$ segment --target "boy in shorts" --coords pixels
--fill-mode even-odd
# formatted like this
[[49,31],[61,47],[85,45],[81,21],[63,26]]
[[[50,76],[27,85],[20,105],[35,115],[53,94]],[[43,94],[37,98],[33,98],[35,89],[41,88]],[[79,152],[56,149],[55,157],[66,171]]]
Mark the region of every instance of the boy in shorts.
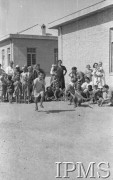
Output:
[[38,108],[38,103],[40,99],[40,107],[43,108],[43,104],[44,96],[45,87],[43,81],[44,83],[43,78],[43,74],[41,73],[40,72],[38,76],[34,81],[34,85],[33,89],[34,93],[35,105],[35,109],[37,112]]

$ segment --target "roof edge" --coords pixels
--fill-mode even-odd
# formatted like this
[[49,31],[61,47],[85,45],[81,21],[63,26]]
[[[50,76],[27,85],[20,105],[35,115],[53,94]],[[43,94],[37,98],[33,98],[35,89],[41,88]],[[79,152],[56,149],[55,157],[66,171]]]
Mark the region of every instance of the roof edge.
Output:
[[89,6],[85,8],[70,14],[66,16],[51,22],[47,25],[49,25],[49,29],[58,29],[58,27],[66,24],[70,22],[79,20],[92,14],[94,14],[98,12],[100,12],[108,8],[113,7],[113,0],[104,0],[100,2],[93,5]]
[[51,40],[57,40],[58,38],[58,36],[50,36],[44,35],[46,36],[39,35],[35,35],[21,34],[9,34],[5,36],[4,35],[1,39],[0,37],[0,42],[10,39],[23,39],[21,38],[26,39],[37,39],[48,40],[46,39]]

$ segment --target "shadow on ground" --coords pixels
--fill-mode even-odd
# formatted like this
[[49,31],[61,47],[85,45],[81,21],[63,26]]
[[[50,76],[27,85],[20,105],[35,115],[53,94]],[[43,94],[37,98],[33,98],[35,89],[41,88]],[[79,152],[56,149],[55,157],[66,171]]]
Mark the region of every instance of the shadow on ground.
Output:
[[74,111],[76,110],[75,109],[71,110],[52,110],[44,111],[48,114],[53,113],[55,113],[68,112]]

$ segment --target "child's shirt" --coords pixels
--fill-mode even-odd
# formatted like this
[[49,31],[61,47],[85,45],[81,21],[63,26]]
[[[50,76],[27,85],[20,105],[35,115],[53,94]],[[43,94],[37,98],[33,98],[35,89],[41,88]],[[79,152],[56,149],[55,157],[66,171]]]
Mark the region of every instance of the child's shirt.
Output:
[[7,79],[6,78],[2,76],[1,78],[1,82],[2,86],[7,86]]
[[28,79],[28,75],[27,72],[23,72],[22,74],[21,72],[21,82],[22,84],[26,83]]
[[14,91],[14,87],[13,83],[15,83],[11,80],[8,80],[7,83],[7,92],[9,93],[13,93]]
[[52,81],[51,85],[54,89],[58,89],[60,85],[59,86],[59,81],[60,80],[56,79]]
[[91,85],[93,85],[92,82],[86,83],[88,82],[84,82],[81,87],[82,87],[83,91],[86,90],[88,90],[88,86]]
[[57,73],[57,69],[54,67],[52,67],[50,73],[52,75],[56,74]]
[[110,95],[108,90],[108,92],[104,91],[106,92],[103,92],[103,99],[105,100],[110,99]]
[[28,71],[27,75],[27,79],[28,85],[32,85],[34,78],[34,74],[33,73],[29,73]]
[[92,74],[93,70],[91,69],[86,69],[85,74],[85,76],[89,78],[91,81],[92,79]]
[[44,91],[44,85],[42,81],[38,78],[37,77],[34,81],[34,96],[37,97],[38,97],[40,92],[43,91]]

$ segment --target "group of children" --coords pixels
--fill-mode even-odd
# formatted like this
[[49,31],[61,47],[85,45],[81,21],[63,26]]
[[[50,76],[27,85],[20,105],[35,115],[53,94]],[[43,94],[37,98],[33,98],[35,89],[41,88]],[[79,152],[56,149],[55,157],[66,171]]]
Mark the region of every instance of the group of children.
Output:
[[45,88],[45,75],[42,70],[41,72],[40,70],[36,71],[30,66],[28,67],[24,66],[21,71],[17,65],[16,67],[13,76],[3,73],[1,77],[2,86],[1,99],[3,101],[8,100],[11,104],[14,98],[15,98],[16,102],[20,104],[23,100],[25,104],[26,103],[29,103],[33,101],[35,102],[35,110],[38,110],[38,103],[40,100],[40,107],[43,108],[43,101],[60,100],[70,100],[70,105],[73,101],[75,107],[80,106],[82,102],[88,101],[92,103],[96,103],[100,106],[101,106],[105,103],[110,103],[110,105],[113,105],[113,93],[110,94],[109,90],[109,86],[104,83],[103,85],[102,85],[104,78],[103,72],[102,63],[99,64],[95,63],[93,71],[89,65],[86,66],[86,70],[84,73],[80,72],[78,72],[76,67],[72,67],[71,72],[69,75],[70,79],[70,83],[68,85],[65,89],[62,89],[60,83],[57,71],[57,65],[53,64],[50,73],[51,75],[50,86],[49,86]]
[[81,105],[82,102],[88,101],[91,103],[96,103],[99,105],[97,106],[102,106],[104,104],[108,104],[112,106],[113,104],[113,92],[111,91],[110,90],[108,85],[106,84],[105,83],[105,74],[102,66],[102,62],[98,62],[100,63],[95,63],[93,66],[94,69],[92,70],[89,64],[86,66],[86,70],[84,73],[80,72],[78,72],[76,67],[72,67],[71,73],[69,75],[71,79],[64,93],[71,96],[70,100],[70,104],[72,100],[73,100],[75,108],[77,105]]

